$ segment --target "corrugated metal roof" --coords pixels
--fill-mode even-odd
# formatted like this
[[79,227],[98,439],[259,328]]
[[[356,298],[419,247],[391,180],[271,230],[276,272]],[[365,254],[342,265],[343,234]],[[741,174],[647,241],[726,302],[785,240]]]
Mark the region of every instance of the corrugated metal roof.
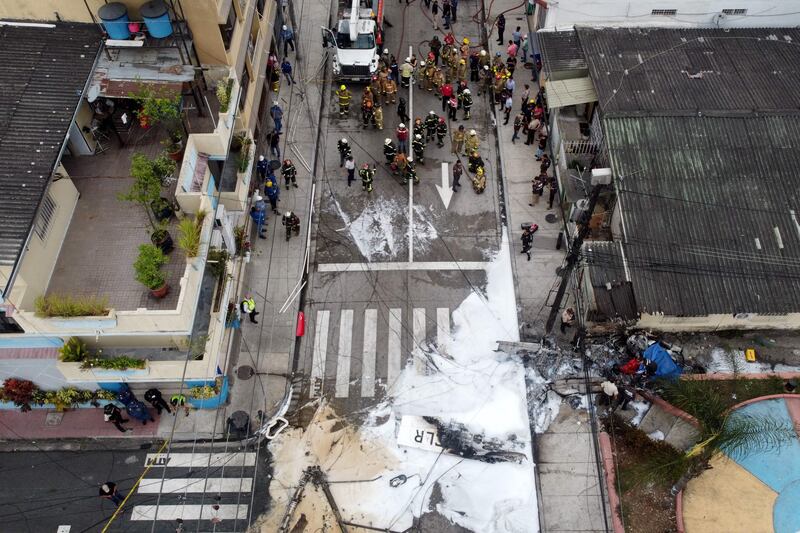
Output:
[[621,246],[620,242],[600,241],[585,242],[581,250],[589,272],[589,278],[593,291],[597,311],[607,319],[615,319],[634,320],[638,318],[639,314],[631,283],[626,278]]
[[0,26],[0,141],[0,265],[13,265],[19,257],[68,130],[82,90],[90,73],[100,42],[100,32],[96,25],[58,23],[55,28]]
[[588,69],[583,50],[575,31],[553,31],[539,30],[536,35],[539,42],[542,56],[542,68],[546,78],[550,73],[559,72],[567,72],[584,70]]
[[800,29],[736,29],[576,28],[603,111],[607,114],[658,112],[684,113],[741,111],[794,112],[800,108]]
[[561,80],[551,80],[546,83],[545,89],[547,100],[547,106],[551,109],[592,102],[596,102],[598,98],[591,79],[586,77]]
[[[800,220],[800,120],[794,115],[719,116],[607,117],[604,122],[608,151],[613,166],[627,240],[623,245],[639,310],[677,316],[697,316],[722,313],[777,313],[800,312],[800,228],[795,220]],[[775,227],[781,238],[781,250]]]

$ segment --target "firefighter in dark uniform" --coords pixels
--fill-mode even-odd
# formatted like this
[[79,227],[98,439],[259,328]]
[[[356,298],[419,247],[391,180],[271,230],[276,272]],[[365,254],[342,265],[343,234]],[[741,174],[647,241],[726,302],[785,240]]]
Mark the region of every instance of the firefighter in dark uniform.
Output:
[[374,118],[373,101],[366,101],[362,106],[362,122],[363,128],[367,128],[371,124],[375,125]]
[[468,120],[472,117],[470,111],[473,104],[473,100],[469,89],[464,89],[461,96],[462,100],[462,104],[465,114],[463,119]]
[[345,118],[349,113],[350,104],[352,99],[352,95],[343,83],[335,93],[338,99],[339,109],[339,118]]
[[437,126],[439,121],[439,117],[434,111],[430,111],[428,115],[425,120],[426,134],[425,138],[426,142],[432,141],[435,137]]
[[373,188],[373,181],[375,173],[375,167],[370,168],[369,163],[364,163],[362,167],[359,171],[359,175],[361,179],[362,183],[362,189],[367,192],[372,192]]
[[424,164],[424,155],[425,143],[422,135],[418,134],[414,136],[412,144],[412,148],[414,153],[414,157],[416,161],[420,164]]
[[342,139],[338,141],[337,146],[340,156],[340,167],[343,167],[345,160],[352,155],[352,150],[346,138],[342,138]]
[[415,168],[415,164],[413,162],[409,162],[405,169],[404,176],[406,185],[410,180],[413,180],[415,184],[419,184],[419,179],[416,172]]
[[444,139],[448,132],[448,127],[444,117],[440,117],[438,122],[436,131],[437,141],[437,147],[444,147]]
[[388,137],[385,141],[383,152],[386,160],[387,165],[391,165],[394,161],[397,154],[397,148],[393,141]]
[[296,168],[290,160],[286,159],[283,163],[281,169],[281,173],[284,179],[286,188],[290,187],[290,182],[296,189],[298,186],[296,180]]

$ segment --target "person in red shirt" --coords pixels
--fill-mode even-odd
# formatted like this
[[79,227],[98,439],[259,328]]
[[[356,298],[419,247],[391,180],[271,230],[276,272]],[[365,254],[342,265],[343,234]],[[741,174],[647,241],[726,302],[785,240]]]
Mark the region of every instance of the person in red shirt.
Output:
[[448,108],[448,103],[450,99],[453,95],[453,86],[449,83],[444,83],[441,87],[440,91],[442,99],[442,108],[443,112],[447,112]]
[[403,123],[400,123],[396,131],[396,135],[398,142],[398,151],[405,153],[407,150],[407,146],[409,134],[408,130]]

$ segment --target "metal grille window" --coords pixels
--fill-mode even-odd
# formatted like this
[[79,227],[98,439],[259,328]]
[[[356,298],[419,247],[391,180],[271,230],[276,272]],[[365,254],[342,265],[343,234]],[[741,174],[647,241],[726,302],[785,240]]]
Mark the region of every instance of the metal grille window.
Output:
[[738,9],[723,9],[722,12],[726,15],[746,15],[748,10],[746,9],[736,8]]
[[55,202],[48,192],[44,198],[37,218],[35,223],[34,230],[39,238],[44,241],[46,239],[50,224],[55,214],[57,206]]
[[247,97],[247,93],[250,82],[249,68],[246,63],[242,73],[241,88],[241,94],[239,102],[239,106],[240,110],[244,110]]
[[675,9],[655,9],[651,11],[651,15],[656,16],[673,16],[677,14],[677,10]]
[[228,18],[225,24],[219,25],[220,31],[225,49],[228,50],[230,49],[231,42],[233,34],[234,33],[237,21],[237,15],[232,5],[228,14]]

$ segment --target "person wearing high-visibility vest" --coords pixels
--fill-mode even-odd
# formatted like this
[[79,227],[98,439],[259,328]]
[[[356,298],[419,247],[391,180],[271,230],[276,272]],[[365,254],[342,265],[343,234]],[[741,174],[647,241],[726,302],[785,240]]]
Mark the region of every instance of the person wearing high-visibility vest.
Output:
[[241,311],[249,316],[251,323],[258,323],[255,318],[260,313],[256,311],[256,305],[255,301],[249,293],[241,303]]
[[177,414],[178,408],[183,407],[184,408],[185,416],[189,416],[190,410],[190,406],[186,400],[186,396],[182,394],[173,394],[170,399],[170,404],[174,407],[175,411],[174,414]]

